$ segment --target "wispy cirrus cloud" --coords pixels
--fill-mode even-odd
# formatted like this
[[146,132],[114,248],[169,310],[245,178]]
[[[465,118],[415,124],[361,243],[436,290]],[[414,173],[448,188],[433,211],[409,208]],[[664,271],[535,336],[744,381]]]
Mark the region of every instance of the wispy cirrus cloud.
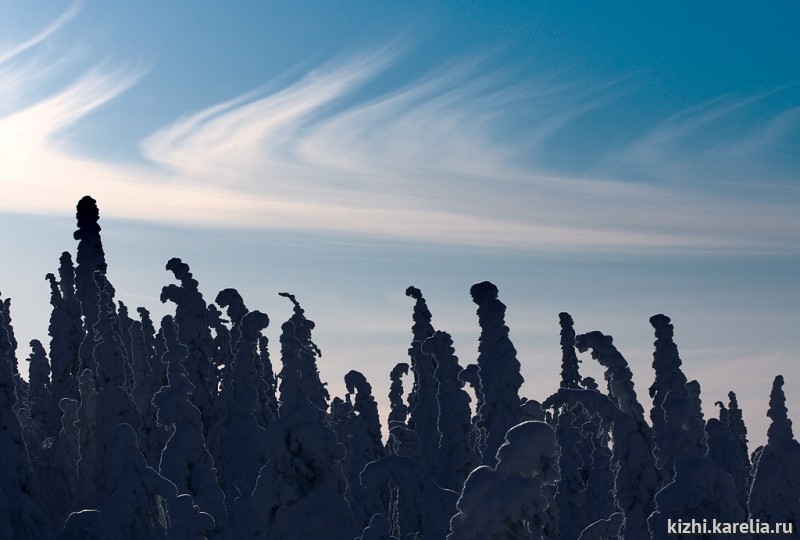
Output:
[[[141,165],[108,162],[74,152],[57,136],[135,85],[144,75],[142,68],[99,66],[76,76],[72,83],[39,100],[0,117],[0,184],[5,192],[0,210],[32,212],[66,211],[86,192],[99,199],[105,216],[202,225],[324,232],[412,242],[532,250],[767,252],[796,252],[800,246],[800,223],[793,205],[780,200],[751,201],[717,191],[687,189],[686,185],[642,183],[614,176],[622,163],[636,163],[642,174],[669,168],[675,146],[698,129],[747,105],[743,102],[717,102],[673,117],[585,178],[545,171],[517,157],[535,155],[553,135],[581,116],[602,106],[617,92],[612,86],[589,92],[567,83],[568,75],[547,73],[511,85],[503,72],[483,67],[480,59],[457,62],[432,73],[375,91],[401,54],[398,50],[378,49],[367,54],[336,58],[289,83],[240,95],[188,115],[155,131],[141,142]],[[36,79],[27,67],[0,64],[0,89],[19,88]],[[532,125],[514,140],[497,136],[519,107],[531,108]],[[30,50],[74,17],[73,7],[39,34],[8,51]],[[701,169],[696,163],[680,172],[691,176]],[[777,124],[771,137],[782,137]]]

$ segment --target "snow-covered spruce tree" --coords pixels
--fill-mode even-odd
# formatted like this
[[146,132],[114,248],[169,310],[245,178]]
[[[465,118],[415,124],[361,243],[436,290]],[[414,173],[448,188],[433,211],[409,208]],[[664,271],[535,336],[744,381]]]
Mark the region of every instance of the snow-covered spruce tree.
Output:
[[[715,418],[711,418],[706,422],[707,445],[708,449],[707,456],[717,468],[729,474],[733,479],[739,505],[743,509],[747,509],[748,485],[749,472],[742,460],[738,446],[738,442],[726,423]],[[721,406],[721,402],[716,402]]]
[[[767,524],[784,523],[792,523],[796,535],[800,524],[800,443],[794,438],[791,421],[788,416],[783,388],[784,378],[780,374],[774,378],[767,415],[772,420],[767,432],[768,442],[763,448],[754,469],[749,499],[749,507],[750,517]],[[756,534],[753,538],[762,538]]]
[[528,538],[535,539],[554,538],[545,533],[548,526],[547,509],[555,503],[548,499],[546,486],[554,486],[559,480],[558,449],[555,434],[551,426],[543,422],[529,421],[515,426],[507,432],[504,444],[498,449],[495,467],[482,466],[475,469],[467,479],[457,504],[458,513],[452,518],[450,525],[451,533],[446,537],[451,540],[498,540],[508,538]]
[[561,375],[561,382],[560,387],[565,388],[572,388],[576,389],[581,388],[581,379],[579,371],[579,360],[575,350],[575,340],[576,334],[574,328],[574,321],[570,314],[562,311],[559,315],[559,321],[561,329],[560,334],[561,339],[560,342],[562,352]]
[[162,323],[167,347],[167,352],[163,360],[168,366],[168,385],[163,387],[151,398],[157,411],[157,422],[169,428],[171,435],[160,456],[159,473],[176,485],[179,493],[189,494],[203,511],[211,515],[219,526],[224,525],[227,520],[227,514],[224,502],[224,495],[217,482],[216,471],[212,458],[205,445],[200,412],[190,401],[190,395],[194,389],[188,378],[188,374],[183,364],[188,354],[187,348],[178,341],[177,331],[171,317],[167,316]]
[[653,367],[655,374],[654,381],[649,390],[650,397],[654,400],[650,415],[653,428],[657,435],[661,432],[665,422],[662,406],[668,392],[676,388],[685,387],[688,381],[681,369],[682,362],[678,353],[677,347],[673,340],[674,329],[668,316],[658,314],[651,317],[649,321],[655,331],[656,341],[654,342],[655,350],[653,354]]
[[0,301],[0,326],[3,330],[0,334],[0,357],[4,357],[9,363],[14,383],[14,389],[16,397],[15,408],[15,412],[19,412],[23,409],[27,409],[28,391],[28,383],[22,377],[19,371],[17,358],[16,354],[18,343],[15,336],[10,313],[11,299],[9,298]]
[[181,285],[171,284],[163,287],[160,298],[162,302],[170,301],[176,304],[175,321],[179,329],[179,340],[187,347],[189,352],[186,364],[190,382],[194,385],[195,389],[191,396],[192,401],[201,413],[205,435],[214,421],[214,412],[213,403],[216,396],[217,372],[212,362],[213,354],[213,339],[208,324],[207,306],[198,288],[198,283],[193,277],[189,267],[178,258],[172,258],[167,262],[166,269],[172,272]]
[[486,432],[486,447],[482,456],[484,465],[494,466],[496,462],[496,454],[508,430],[520,421],[520,402],[519,391],[523,381],[515,349],[509,338],[509,331],[504,319],[506,307],[498,298],[498,288],[490,282],[482,282],[472,286],[470,292],[474,303],[478,306],[477,313],[481,329],[478,361],[482,396],[483,401],[478,412],[481,424]]
[[437,423],[439,413],[437,399],[437,383],[434,372],[436,368],[434,358],[422,352],[421,347],[423,342],[434,334],[434,329],[431,323],[432,316],[425,300],[420,290],[410,285],[406,290],[406,295],[415,300],[413,312],[412,338],[411,345],[408,350],[411,370],[414,375],[414,383],[408,397],[409,409],[408,427],[416,431],[423,445],[426,465],[431,473],[435,473],[439,450],[438,446],[440,435]]
[[704,430],[705,426],[699,406],[699,398],[693,399],[689,391],[688,381],[681,369],[681,361],[676,344],[673,340],[674,330],[669,317],[659,314],[651,317],[650,322],[654,329],[656,338],[653,364],[655,379],[649,390],[650,395],[653,399],[651,418],[656,438],[656,446],[655,453],[658,467],[662,471],[665,483],[673,480],[676,461],[687,455],[697,456],[706,454]]
[[316,323],[306,318],[305,313],[294,295],[283,292],[278,295],[289,299],[293,305],[293,315],[281,327],[282,331],[280,339],[283,368],[280,373],[281,383],[281,402],[285,401],[284,394],[284,385],[288,385],[288,398],[293,400],[292,393],[304,397],[321,410],[326,411],[330,397],[325,384],[320,379],[316,363],[316,359],[321,356],[321,352],[311,338],[311,333]]
[[251,539],[286,540],[300,538],[355,538],[358,534],[345,494],[347,484],[340,464],[346,455],[344,446],[338,442],[336,434],[328,424],[327,406],[328,394],[318,375],[316,360],[319,350],[311,339],[312,321],[308,321],[293,295],[280,293],[294,303],[294,314],[282,327],[281,339],[283,367],[281,371],[279,418],[268,427],[265,439],[265,450],[269,460],[260,470],[255,488],[251,496],[243,495],[236,501],[233,520],[237,539]]
[[403,387],[402,376],[408,374],[409,370],[409,364],[402,362],[395,365],[390,374],[391,385],[390,386],[389,398],[391,410],[388,419],[388,424],[391,426],[393,422],[397,422],[405,424],[408,412],[408,408],[403,399]]
[[259,409],[257,382],[258,374],[256,370],[257,344],[262,331],[269,325],[268,315],[256,310],[248,313],[241,319],[239,336],[233,368],[228,421],[224,446],[225,453],[224,470],[218,470],[223,479],[226,506],[230,509],[238,496],[252,494],[260,470],[267,461],[269,455],[264,451],[265,431],[259,424],[256,415]]
[[[96,338],[92,356],[96,369],[96,398],[92,398],[87,406],[94,409],[94,426],[83,424],[84,417],[79,413],[81,421],[81,459],[78,465],[79,478],[78,501],[78,509],[98,507],[108,494],[108,487],[105,482],[111,472],[104,469],[103,457],[107,455],[111,438],[118,425],[122,423],[137,426],[139,419],[139,412],[130,396],[125,389],[125,357],[118,333],[115,328],[116,313],[112,298],[111,288],[104,275],[98,272],[95,276],[100,294],[98,304],[98,318],[93,330]],[[84,396],[81,388],[82,409]],[[88,458],[88,462],[84,458],[85,454]],[[85,382],[91,385],[91,380]],[[86,420],[91,423],[91,417]],[[82,432],[87,429],[87,435]]]
[[659,486],[658,473],[652,453],[652,434],[648,425],[646,430],[629,414],[622,411],[613,399],[593,390],[562,389],[542,403],[544,408],[557,408],[565,405],[573,407],[579,404],[590,414],[597,414],[604,425],[604,429],[612,433],[612,461],[611,468],[615,473],[615,482],[613,491],[615,506],[626,515],[622,530],[622,537],[626,540],[638,540],[650,537],[646,519],[654,509],[654,498]]
[[214,404],[213,424],[204,428],[207,433],[205,438],[207,446],[214,460],[217,470],[217,475],[221,488],[225,491],[225,479],[223,473],[225,469],[227,431],[230,418],[230,409],[233,398],[233,366],[234,360],[230,332],[221,313],[214,305],[209,305],[208,310],[208,324],[214,332],[213,345],[214,352],[212,363],[217,373],[218,387],[217,395]]
[[414,535],[418,538],[444,538],[449,528],[449,518],[455,513],[458,494],[454,491],[441,488],[430,474],[424,464],[418,460],[400,455],[391,455],[367,464],[360,476],[364,487],[374,488],[392,485],[397,489],[397,495],[394,519],[391,530],[393,536],[404,539]]
[[50,342],[49,347],[52,377],[52,393],[57,404],[62,398],[79,399],[77,380],[79,369],[79,348],[85,337],[80,303],[76,297],[74,270],[71,255],[67,252],[63,252],[60,261],[58,282],[53,274],[47,274],[46,278],[50,284],[52,309],[49,327]]
[[[556,501],[558,529],[562,538],[576,538],[587,524],[582,505],[585,501],[586,478],[591,468],[591,458],[592,444],[588,439],[584,441],[581,426],[589,419],[581,407],[560,409],[555,416],[558,445],[561,449],[559,459],[560,478],[556,495]],[[581,381],[579,370],[579,361],[575,349],[575,337],[574,322],[570,314],[563,312],[559,314],[560,334],[560,343],[562,352],[561,367],[561,388],[579,389]],[[581,449],[588,455],[582,456]]]
[[[254,382],[257,388],[259,405],[256,414],[257,421],[262,428],[266,428],[277,415],[277,402],[275,396],[275,382],[271,364],[269,360],[268,341],[267,336],[259,336],[258,341],[258,354],[253,357],[256,372]],[[242,320],[248,311],[241,296],[236,289],[228,288],[218,293],[215,302],[221,307],[226,309],[226,313],[231,323],[230,336],[230,341],[233,348],[232,353],[236,354],[241,334],[241,328]]]
[[[726,471],[717,468],[712,460],[706,456],[705,432],[692,424],[694,403],[685,386],[674,388],[667,393],[661,405],[665,421],[658,439],[660,451],[671,459],[663,465],[673,470],[672,479],[655,496],[656,509],[647,521],[653,540],[667,540],[671,537],[667,520],[688,522],[693,519],[698,521],[715,519],[725,522],[742,522],[747,515],[739,502],[733,479]],[[739,534],[730,536],[714,536],[722,538],[738,538]]]
[[381,439],[381,428],[377,404],[372,394],[372,389],[363,374],[357,371],[349,371],[344,378],[348,394],[353,404],[352,410],[346,419],[346,431],[347,441],[345,445],[348,452],[343,466],[346,474],[347,484],[346,495],[352,509],[357,529],[362,530],[367,527],[372,516],[378,513],[386,513],[388,509],[388,490],[374,487],[368,489],[361,484],[360,475],[366,464],[384,457],[386,452]]
[[[729,399],[727,424],[731,431],[737,439],[737,444],[743,460],[749,471],[754,465],[751,461],[748,447],[747,430],[743,417],[743,412],[739,407],[736,394],[731,390],[728,394]],[[749,484],[751,476],[748,476],[748,492],[749,490]]]
[[92,355],[94,344],[94,327],[98,320],[98,292],[95,277],[96,272],[105,275],[107,271],[107,265],[100,235],[101,228],[99,224],[99,210],[95,200],[87,195],[80,199],[77,205],[76,217],[78,229],[73,234],[74,239],[78,241],[75,272],[75,287],[76,297],[80,303],[86,337],[82,342],[79,351],[80,364],[78,370],[80,372],[87,368],[95,371],[94,359]]
[[230,333],[231,339],[231,343],[234,347],[233,351],[234,355],[239,342],[241,331],[240,327],[242,319],[249,311],[245,305],[241,296],[237,290],[232,288],[228,288],[219,292],[215,299],[215,303],[226,310],[226,314],[231,324]]
[[435,470],[435,477],[440,486],[456,491],[460,491],[468,474],[481,463],[472,446],[473,442],[470,404],[471,398],[463,388],[465,383],[457,378],[462,369],[454,350],[451,336],[447,332],[437,331],[422,344],[421,352],[436,360],[435,374],[437,383],[438,423],[440,434],[438,460]]
[[50,522],[37,502],[37,490],[36,479],[32,471],[29,455],[22,436],[22,430],[15,412],[17,400],[12,366],[10,340],[4,318],[0,325],[0,343],[6,344],[0,350],[0,455],[3,461],[0,471],[0,537],[12,540],[34,540],[50,538],[52,533]]
[[130,394],[140,414],[139,430],[138,434],[142,452],[149,466],[157,468],[160,460],[161,451],[168,436],[164,427],[159,427],[156,422],[156,413],[152,398],[156,391],[168,382],[163,378],[164,368],[157,365],[162,363],[154,358],[155,352],[155,331],[148,311],[141,307],[137,309],[140,318],[132,322],[128,331],[130,338],[130,356],[132,364],[133,385]]
[[590,348],[592,358],[597,360],[606,369],[604,375],[608,386],[609,396],[614,400],[621,411],[633,417],[640,427],[640,431],[648,437],[652,450],[654,436],[652,429],[646,422],[644,416],[644,409],[638,400],[634,387],[631,371],[626,360],[613,344],[613,338],[597,331],[576,336],[576,347],[581,352],[585,352]]
[[60,411],[52,396],[50,376],[50,366],[44,347],[38,339],[30,340],[31,353],[28,359],[29,365],[29,390],[28,395],[30,416],[38,429],[38,437],[40,444],[47,438],[56,437],[60,428]]

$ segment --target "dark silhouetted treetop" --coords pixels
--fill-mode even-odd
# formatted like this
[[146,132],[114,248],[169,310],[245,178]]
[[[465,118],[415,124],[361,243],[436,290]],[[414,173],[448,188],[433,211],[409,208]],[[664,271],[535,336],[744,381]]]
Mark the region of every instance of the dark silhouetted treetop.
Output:
[[437,423],[439,413],[437,399],[437,382],[434,374],[435,364],[433,357],[422,352],[421,347],[423,342],[433,335],[434,329],[431,323],[432,317],[425,300],[420,290],[410,285],[406,291],[406,295],[415,300],[413,312],[412,339],[408,352],[410,359],[411,370],[414,375],[414,383],[408,398],[409,414],[408,427],[415,430],[418,434],[423,446],[424,455],[430,472],[435,475],[435,469],[438,458],[438,446],[440,435]]
[[75,295],[74,269],[69,252],[63,252],[60,261],[58,282],[53,274],[47,274],[46,278],[50,284],[52,310],[48,330],[50,337],[50,355],[52,378],[52,392],[57,402],[63,398],[78,399],[77,379],[79,372],[79,348],[85,337],[85,332],[81,315],[81,306]]
[[662,405],[668,392],[679,387],[685,387],[688,381],[681,369],[682,362],[678,353],[677,347],[673,340],[674,330],[669,317],[658,313],[650,318],[650,323],[655,331],[655,350],[653,354],[653,368],[655,372],[655,379],[649,390],[650,397],[653,398],[653,407],[650,414],[653,428],[658,434],[662,429],[665,421]]
[[[107,265],[100,235],[101,228],[99,224],[99,211],[95,200],[87,195],[78,201],[76,216],[78,229],[74,232],[74,239],[78,241],[75,274],[76,295],[81,305],[81,311],[84,317],[84,329],[87,335],[92,336],[94,326],[97,321],[98,313],[98,293],[95,281],[95,272],[106,275]],[[91,347],[81,350],[81,360],[83,364],[80,369],[87,367],[94,369],[91,363]]]
[[280,339],[283,367],[280,373],[281,415],[285,405],[296,398],[302,396],[323,411],[327,410],[330,397],[325,384],[320,379],[316,363],[316,359],[321,356],[321,352],[311,338],[311,332],[315,326],[314,322],[305,317],[304,312],[295,296],[289,293],[282,292],[278,295],[289,299],[293,305],[293,315],[281,327],[282,331]]
[[783,390],[784,378],[779,374],[773,381],[767,414],[771,421],[767,434],[768,441],[761,451],[754,468],[749,500],[749,511],[751,517],[767,523],[793,522],[796,532],[800,519],[800,443],[794,439],[791,422],[785,402],[785,395]]
[[167,262],[166,269],[172,272],[181,285],[171,284],[163,287],[160,298],[162,302],[171,301],[176,304],[175,321],[179,329],[179,339],[188,349],[187,369],[190,381],[196,387],[190,398],[202,413],[204,428],[206,432],[213,423],[213,401],[216,396],[216,369],[212,362],[213,354],[213,339],[208,324],[207,306],[198,288],[198,283],[193,277],[188,265],[184,263],[178,258],[172,258]]
[[573,319],[569,313],[563,312],[559,314],[559,321],[561,328],[560,336],[561,336],[562,361],[561,380],[561,387],[568,388],[580,388],[581,378],[579,372],[579,365],[580,361],[577,356],[575,349],[575,336],[574,323]]
[[214,302],[221,307],[226,309],[226,313],[232,325],[230,330],[231,336],[231,342],[235,348],[238,344],[240,334],[240,328],[241,320],[248,311],[241,296],[236,289],[228,288],[219,292]]
[[520,416],[520,403],[519,390],[523,382],[516,350],[509,337],[509,331],[504,319],[506,307],[498,298],[498,288],[490,282],[482,282],[471,286],[470,293],[474,303],[478,305],[477,313],[481,329],[478,361],[482,398],[479,410],[480,421],[486,432],[486,446],[483,456],[483,463],[491,466],[495,465],[495,454],[504,440],[506,431],[518,423]]
[[727,425],[736,438],[743,461],[748,465],[748,469],[751,465],[750,456],[748,446],[747,429],[743,419],[743,412],[739,407],[736,394],[731,390],[728,394],[729,400]]
[[402,362],[395,365],[390,374],[391,385],[389,395],[388,394],[391,409],[388,420],[390,425],[394,422],[398,422],[405,423],[407,417],[408,409],[403,399],[403,387],[402,376],[408,374],[409,370],[409,364]]
[[28,383],[20,375],[18,366],[18,362],[16,354],[18,343],[15,336],[10,313],[11,299],[7,299],[0,301],[0,326],[3,330],[0,334],[0,357],[4,357],[9,363],[14,383],[15,393],[17,400],[15,406],[17,410],[24,408],[26,403],[28,390]]
[[772,391],[770,395],[769,408],[767,415],[772,422],[768,430],[768,444],[773,443],[778,443],[794,439],[792,427],[792,423],[788,416],[788,410],[785,404],[785,396],[783,391],[784,379],[782,375],[777,375],[774,380]]
[[591,356],[606,368],[604,375],[608,385],[609,395],[615,400],[622,411],[632,416],[640,425],[649,427],[646,423],[644,417],[644,410],[637,397],[632,379],[632,373],[626,360],[613,344],[613,338],[596,331],[576,336],[576,346],[580,352],[585,352],[592,348]]

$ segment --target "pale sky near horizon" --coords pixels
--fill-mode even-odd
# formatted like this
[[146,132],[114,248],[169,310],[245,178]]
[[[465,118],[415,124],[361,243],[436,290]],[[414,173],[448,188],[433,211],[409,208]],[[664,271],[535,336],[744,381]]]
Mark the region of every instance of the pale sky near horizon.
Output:
[[[334,396],[344,394],[342,377],[350,368],[365,372],[385,408],[389,369],[406,358],[413,302],[402,293],[412,283],[425,294],[437,328],[452,333],[462,365],[476,361],[478,326],[468,287],[483,279],[497,283],[526,380],[523,395],[543,401],[559,381],[559,310],[572,313],[579,333],[598,329],[610,335],[631,364],[639,397],[649,412],[653,332],[647,318],[661,311],[672,318],[686,374],[701,381],[706,417],[717,414],[712,404],[736,390],[754,443],[765,441],[767,400],[774,375],[785,375],[790,418],[800,419],[800,371],[794,351],[800,312],[800,85],[800,4],[784,0],[758,7],[738,1],[670,4],[563,2],[450,3],[324,2],[138,2],[79,2],[0,2],[0,225],[4,231],[0,291],[9,298],[22,361],[32,337],[47,342],[48,288],[43,275],[56,270],[61,251],[73,251],[74,205],[86,193],[98,200],[110,279],[130,309],[143,305],[159,316],[169,311],[157,301],[161,286],[173,281],[163,266],[174,255],[189,263],[208,302],[225,286],[240,289],[248,307],[269,313],[273,363],[279,360],[277,335],[291,307],[277,292],[293,292],[317,325],[315,338],[323,353],[320,369]],[[585,354],[583,372],[602,380],[602,370]]]

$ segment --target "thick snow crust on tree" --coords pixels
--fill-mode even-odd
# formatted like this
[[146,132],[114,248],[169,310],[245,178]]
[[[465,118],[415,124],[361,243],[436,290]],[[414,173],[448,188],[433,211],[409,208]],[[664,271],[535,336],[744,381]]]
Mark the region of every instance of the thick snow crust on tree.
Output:
[[[783,376],[775,377],[767,413],[771,421],[766,444],[749,455],[747,430],[735,393],[708,398],[719,408],[719,418],[703,419],[699,381],[686,381],[670,318],[660,314],[649,318],[655,332],[650,415],[636,395],[631,368],[610,337],[599,332],[577,333],[572,315],[558,313],[561,358],[550,359],[550,369],[561,369],[560,386],[551,397],[521,395],[521,360],[513,346],[496,285],[479,282],[468,291],[477,307],[479,334],[476,362],[461,366],[449,333],[433,328],[430,309],[420,290],[410,286],[405,293],[414,300],[408,364],[384,359],[390,387],[386,419],[364,373],[344,370],[345,394],[331,398],[317,366],[322,353],[311,337],[315,326],[292,293],[278,293],[292,303],[292,315],[280,325],[280,369],[272,369],[267,313],[249,309],[237,289],[225,288],[207,305],[199,284],[181,258],[170,259],[165,266],[178,283],[164,285],[159,299],[175,310],[155,326],[146,307],[130,308],[116,299],[104,253],[96,201],[87,195],[77,204],[77,256],[64,251],[42,284],[50,292],[49,340],[32,340],[28,381],[20,377],[10,298],[0,300],[0,540],[207,539],[457,540],[484,539],[596,540],[601,539],[656,540],[669,538],[666,520],[797,522],[800,517],[800,449],[787,411]],[[605,369],[605,394],[591,377],[581,378],[579,353],[588,351]]]

